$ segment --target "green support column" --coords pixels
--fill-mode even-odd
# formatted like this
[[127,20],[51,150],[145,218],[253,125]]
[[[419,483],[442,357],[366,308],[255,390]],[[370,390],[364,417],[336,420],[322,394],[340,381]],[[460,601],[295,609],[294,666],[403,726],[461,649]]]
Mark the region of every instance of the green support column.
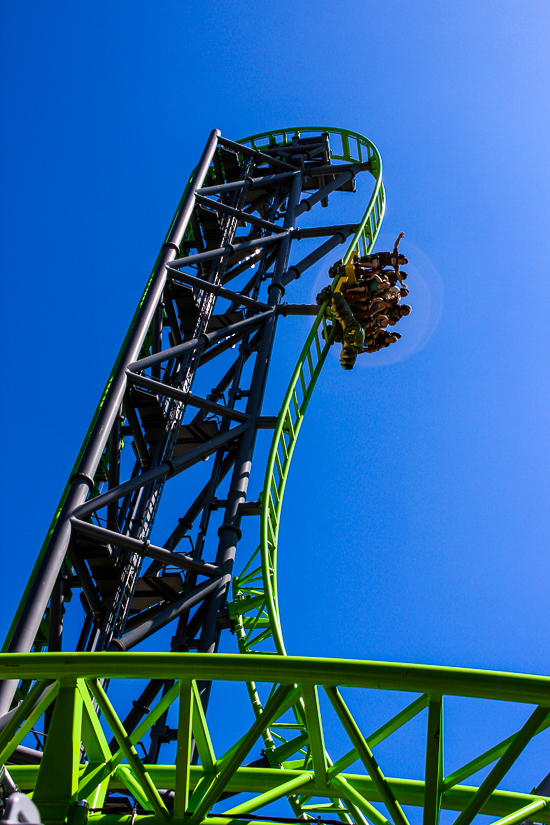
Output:
[[440,813],[441,791],[443,776],[443,703],[442,696],[430,697],[429,703],[427,733],[425,780],[425,795],[423,825],[437,825]]
[[190,786],[190,766],[192,739],[193,713],[194,698],[193,693],[193,687],[191,681],[182,681],[180,687],[178,729],[176,760],[176,777],[173,819],[183,821],[189,800]]
[[[112,755],[106,738],[104,734],[95,708],[84,680],[78,680],[78,687],[83,703],[82,732],[82,742],[88,758],[88,762],[84,774],[79,781],[79,799],[83,798],[80,794],[80,789],[85,786],[88,778],[95,775],[98,770],[108,763]],[[101,808],[104,803],[108,785],[108,776],[94,786],[87,798],[90,808]]]
[[314,686],[302,686],[302,694],[305,706],[305,711],[306,719],[309,735],[309,742],[313,763],[315,782],[316,787],[322,789],[326,788],[327,782],[327,764],[323,731],[317,688]]
[[353,744],[357,753],[380,795],[393,820],[396,825],[409,825],[408,821],[403,812],[401,807],[354,719],[337,688],[329,687],[324,689],[345,730]]
[[42,820],[46,825],[57,825],[67,821],[77,794],[81,741],[82,715],[82,698],[78,689],[76,680],[60,685],[56,701],[34,792],[33,799],[40,812]]

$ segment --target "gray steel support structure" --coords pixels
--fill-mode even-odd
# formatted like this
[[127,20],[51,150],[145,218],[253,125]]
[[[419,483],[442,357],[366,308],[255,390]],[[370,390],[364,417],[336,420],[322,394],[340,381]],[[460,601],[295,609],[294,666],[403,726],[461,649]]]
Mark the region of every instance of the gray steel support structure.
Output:
[[[26,593],[5,649],[9,652],[64,649],[64,615],[71,590],[78,592],[86,614],[76,650],[128,650],[173,621],[172,651],[216,652],[222,630],[230,625],[225,607],[244,515],[257,514],[257,504],[246,500],[258,430],[273,427],[275,418],[261,411],[278,322],[293,324],[292,316],[317,314],[315,305],[282,303],[287,285],[354,233],[356,225],[296,227],[296,219],[340,188],[347,191],[354,174],[369,170],[369,163],[332,165],[328,135],[290,140],[279,155],[272,149],[266,154],[225,139],[214,129],[183,196],[114,369],[108,387],[59,510],[58,518]],[[213,459],[210,477],[200,490],[187,487],[191,502],[162,546],[149,540],[166,481],[182,474],[211,455]],[[167,687],[163,680],[152,680],[125,719],[128,731],[136,727],[157,692]],[[23,688],[14,681],[0,683],[0,726]],[[290,260],[293,240],[329,238],[293,264]],[[148,759],[157,760],[161,744],[171,738],[162,718],[153,731]],[[192,387],[219,365],[215,387],[197,394]],[[305,189],[313,168],[329,176],[329,182]],[[220,526],[213,532],[211,521],[216,510],[224,511]],[[182,540],[189,541],[190,553],[177,551]],[[209,685],[202,685],[203,704],[207,705]],[[227,489],[223,501],[215,496],[224,483]]]

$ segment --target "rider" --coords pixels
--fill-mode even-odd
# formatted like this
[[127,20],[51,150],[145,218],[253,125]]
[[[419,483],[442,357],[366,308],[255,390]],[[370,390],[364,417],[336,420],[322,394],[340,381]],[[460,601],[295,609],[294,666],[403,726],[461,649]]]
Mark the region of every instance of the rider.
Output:
[[386,267],[393,267],[396,273],[400,266],[408,263],[408,259],[403,255],[398,253],[398,248],[400,240],[404,237],[404,232],[401,232],[397,238],[392,252],[379,252],[365,255],[359,258],[359,263],[374,271],[382,270]]

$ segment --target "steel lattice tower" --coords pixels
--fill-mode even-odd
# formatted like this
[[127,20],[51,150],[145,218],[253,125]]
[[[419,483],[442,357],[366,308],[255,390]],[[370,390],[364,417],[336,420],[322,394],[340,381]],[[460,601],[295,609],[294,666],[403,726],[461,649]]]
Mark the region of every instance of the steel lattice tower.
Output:
[[[422,806],[425,825],[436,825],[442,808],[458,811],[457,825],[468,825],[479,812],[492,814],[508,825],[530,817],[550,824],[550,802],[546,785],[531,794],[498,790],[499,783],[533,737],[550,725],[550,679],[452,668],[286,657],[277,601],[276,552],[284,489],[301,423],[333,338],[324,306],[290,303],[292,282],[343,243],[345,264],[355,248],[370,252],[381,227],[385,203],[381,160],[375,145],[360,135],[340,129],[302,128],[275,131],[234,142],[213,131],[181,200],[119,354],[6,641],[0,665],[0,759],[23,790],[31,792],[45,822],[96,821],[102,825],[171,819],[216,825],[261,819],[257,811],[285,797],[291,806],[290,822],[322,816],[348,823],[386,825],[388,818],[376,805],[382,802],[394,825],[408,825],[402,805]],[[446,777],[443,763],[443,695],[538,704],[521,730]],[[256,720],[222,757],[216,757],[206,718],[212,682],[220,679],[244,682]],[[309,314],[314,320],[277,416],[264,415],[262,406],[279,318]],[[371,749],[427,709],[425,780],[386,779]],[[342,694],[341,688],[409,691],[420,695],[371,735],[364,735]],[[298,227],[300,214],[328,205],[331,192],[355,192],[355,177],[370,174],[373,191],[357,223]],[[180,485],[189,501],[185,515],[174,514],[173,528],[161,547],[150,540],[165,485]],[[248,485],[259,428],[274,431],[260,500],[248,500]],[[320,685],[350,744],[349,753],[334,762],[325,740]],[[122,722],[110,698],[109,680],[146,680],[132,699],[125,695]],[[173,630],[170,653],[127,653],[169,625]],[[234,563],[244,531],[259,531],[259,545],[235,577]],[[78,619],[71,593],[86,615],[71,653],[63,626]],[[291,243],[301,238],[316,239],[317,247],[296,263],[290,263]],[[222,631],[236,633],[239,654],[217,654]],[[45,734],[37,749],[23,744],[41,717]],[[494,767],[477,787],[459,784],[494,761]],[[208,481],[197,488],[195,466],[210,456]],[[217,381],[209,393],[195,392],[205,368]],[[163,745],[176,741],[177,757],[174,763],[162,764]],[[262,758],[243,764],[259,740],[263,742]],[[125,810],[112,806],[115,793],[127,800]],[[235,806],[230,799],[239,793],[249,797]],[[142,758],[134,747],[146,740]],[[356,762],[363,773],[346,772]]]

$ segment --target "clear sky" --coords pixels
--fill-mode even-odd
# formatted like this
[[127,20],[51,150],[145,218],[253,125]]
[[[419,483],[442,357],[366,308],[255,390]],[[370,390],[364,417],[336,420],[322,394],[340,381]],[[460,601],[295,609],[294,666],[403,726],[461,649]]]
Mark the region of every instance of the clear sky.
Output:
[[[383,157],[388,206],[382,234],[388,243],[404,230],[403,251],[410,257],[411,317],[401,322],[402,342],[349,374],[333,358],[327,362],[305,423],[286,494],[280,549],[281,608],[290,653],[430,663],[549,674],[549,332],[549,5],[541,0],[521,4],[486,0],[395,2],[280,0],[273,3],[213,2],[24,2],[2,4],[2,237],[3,353],[2,638],[13,613],[125,331],[187,179],[212,127],[233,139],[275,127],[323,124],[357,130],[376,143]],[[527,792],[550,768],[548,737],[513,769]],[[276,386],[282,391],[293,367],[291,357],[281,359],[268,393],[265,414],[276,414]],[[326,267],[319,267],[287,300],[308,300],[325,279]],[[360,195],[342,208],[357,216],[364,207]]]

